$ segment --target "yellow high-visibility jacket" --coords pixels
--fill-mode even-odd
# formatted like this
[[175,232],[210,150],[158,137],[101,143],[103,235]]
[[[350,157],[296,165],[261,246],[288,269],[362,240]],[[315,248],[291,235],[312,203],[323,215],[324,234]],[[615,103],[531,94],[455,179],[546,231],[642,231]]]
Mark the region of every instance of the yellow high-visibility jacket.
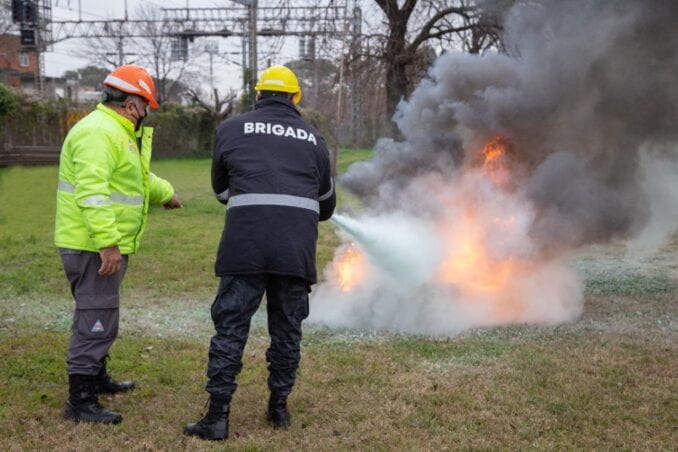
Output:
[[173,198],[174,190],[171,184],[150,172],[152,128],[145,127],[135,132],[133,122],[100,103],[96,109],[76,124],[67,135],[62,148],[60,159],[55,228],[55,243],[58,247],[97,252],[103,248],[117,245],[123,255],[136,252],[145,228],[149,203],[164,204]]

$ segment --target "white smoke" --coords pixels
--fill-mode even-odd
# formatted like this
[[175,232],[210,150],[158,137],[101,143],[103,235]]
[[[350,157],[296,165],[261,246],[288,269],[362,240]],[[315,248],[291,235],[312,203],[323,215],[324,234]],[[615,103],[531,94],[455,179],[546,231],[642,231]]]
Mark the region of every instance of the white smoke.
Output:
[[426,281],[439,265],[441,259],[440,244],[430,225],[418,218],[410,217],[403,213],[398,212],[376,217],[363,217],[358,221],[342,215],[335,215],[332,219],[345,230],[350,232],[363,249],[368,251],[367,258],[372,266],[382,270],[382,275],[390,277],[389,284],[397,286],[399,290],[408,290],[418,287]]
[[[339,260],[345,249],[339,247],[335,261],[326,268],[325,280],[313,293],[309,321],[335,327],[362,328],[431,335],[451,335],[472,327],[524,323],[553,324],[573,319],[581,312],[583,299],[581,283],[562,257],[545,257],[540,255],[529,234],[535,215],[529,200],[520,192],[509,194],[498,188],[480,171],[469,171],[450,182],[431,175],[420,177],[400,192],[400,199],[419,199],[432,216],[416,216],[401,211],[379,214],[366,214],[354,219],[337,214],[335,221],[345,232],[342,236],[345,242],[354,241],[368,259],[358,283],[346,292],[337,282]],[[451,265],[462,264],[453,273],[460,273],[464,280],[445,280],[443,275],[446,259]],[[467,255],[473,246],[479,246],[488,259],[473,259]],[[503,264],[511,267],[506,276],[501,275]],[[470,259],[471,268],[464,268],[464,259]],[[429,208],[436,202],[438,209]],[[488,290],[487,284],[497,284]],[[497,277],[498,281],[485,281]]]
[[649,205],[649,218],[642,230],[628,243],[628,259],[636,259],[651,256],[678,231],[678,160],[669,158],[671,154],[678,155],[676,148],[672,149],[652,148],[647,146],[642,149],[640,156],[640,164],[642,179],[641,184],[648,197]]
[[[575,318],[582,309],[582,285],[567,264],[568,254],[582,246],[632,238],[630,256],[652,253],[675,234],[678,226],[678,111],[678,2],[674,0],[532,0],[516,2],[503,14],[505,54],[470,55],[452,52],[442,55],[408,100],[400,103],[395,119],[404,139],[378,141],[373,160],[352,165],[341,181],[343,186],[362,197],[367,209],[349,228],[372,261],[364,283],[344,293],[333,284],[332,268],[314,295],[311,319],[330,325],[387,329],[426,334],[450,334],[468,327],[522,322],[555,323]],[[497,136],[505,140],[511,165],[509,185],[497,187],[474,171],[483,159],[482,148]],[[464,248],[480,239],[491,265],[467,274],[459,265],[464,262]],[[447,279],[418,270],[449,266],[462,277]],[[482,278],[505,270],[497,261],[514,264],[507,280],[484,282]],[[474,219],[468,227],[469,205]]]
[[412,334],[447,336],[456,334],[469,328],[524,323],[551,325],[574,319],[581,313],[583,295],[580,282],[572,269],[560,261],[543,262],[529,274],[525,274],[513,281],[502,298],[498,300],[479,296],[464,296],[452,285],[427,284],[407,289],[392,284],[392,275],[386,275],[379,269],[370,268],[370,278],[352,292],[343,292],[331,283],[321,284],[313,293],[311,312],[308,321],[336,328],[351,328],[402,332]]

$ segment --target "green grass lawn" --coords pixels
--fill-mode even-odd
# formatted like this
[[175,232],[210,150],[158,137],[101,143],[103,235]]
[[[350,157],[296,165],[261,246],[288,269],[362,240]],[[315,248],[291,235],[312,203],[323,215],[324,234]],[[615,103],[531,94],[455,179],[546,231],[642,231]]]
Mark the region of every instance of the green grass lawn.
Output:
[[[472,330],[454,338],[436,339],[363,331],[333,331],[317,327],[306,329],[298,381],[290,401],[294,425],[287,431],[271,430],[263,416],[267,397],[265,351],[269,340],[260,314],[255,320],[231,413],[231,439],[221,445],[183,437],[182,424],[198,421],[207,398],[204,389],[208,341],[212,331],[209,310],[216,284],[212,265],[223,222],[224,207],[213,199],[209,184],[209,160],[168,160],[154,162],[153,171],[173,182],[185,203],[184,210],[152,209],[140,252],[132,257],[121,295],[121,333],[112,350],[111,371],[116,376],[136,379],[140,387],[130,394],[104,398],[104,404],[126,417],[120,426],[77,425],[62,419],[61,413],[67,394],[65,359],[73,305],[52,235],[57,168],[0,168],[0,450],[182,450],[297,450],[592,449],[675,450],[678,419],[676,372],[678,368],[678,245],[676,241],[643,266],[629,269],[620,264],[621,248],[611,246],[588,249],[574,261],[587,280],[586,306],[579,320],[556,327],[519,326]],[[338,242],[332,224],[322,224],[318,249],[319,268],[329,261]],[[371,155],[368,151],[343,151],[338,168]],[[340,191],[340,205],[350,200]]]

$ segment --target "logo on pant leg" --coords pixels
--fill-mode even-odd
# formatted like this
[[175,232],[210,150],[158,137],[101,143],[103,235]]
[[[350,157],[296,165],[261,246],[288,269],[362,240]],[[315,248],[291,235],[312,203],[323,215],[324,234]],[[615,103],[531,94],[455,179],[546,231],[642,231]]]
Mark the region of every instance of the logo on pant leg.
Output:
[[93,327],[92,326],[91,332],[103,332],[104,330],[104,328],[100,320],[97,320]]

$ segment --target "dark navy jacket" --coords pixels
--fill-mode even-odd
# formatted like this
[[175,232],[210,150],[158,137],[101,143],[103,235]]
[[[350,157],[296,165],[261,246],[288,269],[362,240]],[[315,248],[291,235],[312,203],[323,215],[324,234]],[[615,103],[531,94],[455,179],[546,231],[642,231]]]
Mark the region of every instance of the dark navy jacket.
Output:
[[315,252],[318,233],[318,221],[328,220],[334,211],[336,196],[331,175],[329,155],[324,141],[316,129],[303,119],[290,100],[274,97],[259,101],[254,110],[223,122],[217,130],[212,167],[212,187],[219,201],[228,205],[225,225],[218,250],[215,271],[217,276],[267,273],[302,277],[312,283],[316,282]]

